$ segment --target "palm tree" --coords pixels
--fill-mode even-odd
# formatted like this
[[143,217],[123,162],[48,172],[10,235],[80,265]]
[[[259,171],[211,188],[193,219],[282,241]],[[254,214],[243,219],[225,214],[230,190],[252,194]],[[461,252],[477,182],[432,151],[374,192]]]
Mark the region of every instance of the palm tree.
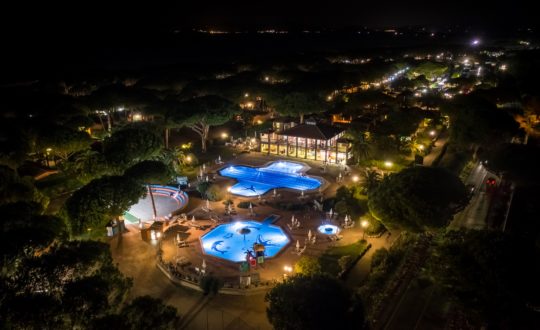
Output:
[[374,169],[365,169],[361,174],[364,184],[365,188],[367,192],[368,193],[374,190],[378,186],[382,179],[382,177],[379,171]]
[[351,151],[358,165],[362,159],[365,160],[369,158],[371,154],[371,149],[372,147],[370,141],[365,133],[358,134],[349,134],[353,139]]

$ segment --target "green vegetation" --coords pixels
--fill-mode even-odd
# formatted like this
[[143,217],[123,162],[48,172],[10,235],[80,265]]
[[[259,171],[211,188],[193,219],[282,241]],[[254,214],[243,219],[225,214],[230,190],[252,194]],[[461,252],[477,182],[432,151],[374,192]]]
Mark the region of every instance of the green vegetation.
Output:
[[314,257],[308,256],[302,256],[294,266],[294,272],[297,274],[308,276],[316,275],[321,273],[321,266],[318,259]]
[[319,258],[319,262],[321,269],[323,273],[327,273],[331,275],[336,276],[342,271],[342,267],[340,265],[340,259],[345,256],[351,257],[352,262],[356,262],[358,258],[359,258],[369,249],[370,245],[364,240],[360,240],[352,244],[341,246],[337,246],[328,248]]
[[221,201],[224,197],[225,193],[224,192],[224,188],[216,184],[212,184],[206,191],[206,197],[211,201]]
[[357,329],[363,327],[364,319],[361,306],[354,303],[350,293],[339,281],[333,278],[319,275],[311,277],[298,275],[278,284],[266,295],[265,300],[268,304],[267,311],[267,316],[274,329],[279,330],[308,329]]
[[538,283],[540,272],[538,265],[538,257],[531,242],[496,231],[460,231],[449,231],[439,238],[435,250],[429,262],[429,273],[439,285],[443,287],[450,296],[455,298],[472,314],[480,315],[484,319],[491,323],[510,322],[518,327],[530,317],[532,312],[526,305],[537,303],[540,290]]
[[120,176],[106,176],[94,180],[74,193],[67,201],[65,205],[65,212],[72,234],[77,235],[82,233],[88,230],[101,229],[112,219],[116,218],[123,214],[130,206],[136,203],[145,192],[145,188],[135,181],[129,178]]
[[206,295],[210,294],[214,295],[218,293],[220,289],[223,285],[223,282],[218,278],[214,276],[210,275],[205,275],[207,276],[202,277],[199,284],[200,288],[203,290],[203,294]]
[[223,124],[230,120],[233,115],[240,111],[238,107],[229,101],[220,97],[210,95],[191,99],[183,103],[184,114],[189,114],[183,121],[184,125],[188,126],[200,136],[201,140],[201,149],[204,154],[207,149],[207,143],[210,127]]
[[464,185],[456,176],[446,170],[439,168],[416,167],[406,169],[398,173],[386,177],[376,190],[370,193],[368,205],[371,213],[376,219],[381,221],[387,227],[400,227],[415,231],[421,231],[427,228],[440,228],[445,226],[451,217],[459,208],[464,206],[467,200],[467,193]]

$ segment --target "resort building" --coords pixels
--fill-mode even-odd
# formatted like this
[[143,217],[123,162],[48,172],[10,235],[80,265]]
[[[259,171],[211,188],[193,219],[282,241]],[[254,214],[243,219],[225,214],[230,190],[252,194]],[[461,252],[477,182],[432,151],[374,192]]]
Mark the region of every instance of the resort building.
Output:
[[322,124],[307,120],[305,124],[287,123],[287,128],[278,130],[274,124],[274,128],[260,134],[260,151],[264,153],[290,157],[334,163],[346,164],[351,157],[351,142],[343,137],[344,129],[334,126]]

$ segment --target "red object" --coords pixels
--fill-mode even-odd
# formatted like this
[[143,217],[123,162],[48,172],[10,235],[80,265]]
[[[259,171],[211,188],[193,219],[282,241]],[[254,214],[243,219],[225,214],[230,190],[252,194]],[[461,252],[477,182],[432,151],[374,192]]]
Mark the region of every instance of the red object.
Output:
[[255,258],[251,258],[250,261],[250,265],[254,267],[255,266],[257,265],[257,262]]

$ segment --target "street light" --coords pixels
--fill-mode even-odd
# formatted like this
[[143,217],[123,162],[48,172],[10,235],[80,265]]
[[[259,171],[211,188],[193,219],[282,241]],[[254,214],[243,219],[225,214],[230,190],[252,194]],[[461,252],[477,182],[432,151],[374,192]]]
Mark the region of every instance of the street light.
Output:
[[387,161],[384,163],[385,167],[390,168],[394,165],[393,164],[391,161]]
[[287,272],[288,274],[292,273],[293,269],[291,266],[287,265],[286,264],[283,268],[285,272],[283,275],[285,280],[288,276]]
[[356,175],[355,174],[352,178],[353,183],[354,182],[358,182],[359,181],[359,177]]
[[369,222],[367,220],[363,220],[361,223],[361,225],[363,229],[363,239],[365,239],[365,234],[366,230],[369,225]]
[[224,132],[221,134],[221,136],[224,140],[225,139],[228,137],[228,133]]
[[435,130],[431,130],[429,133],[430,136],[435,136],[436,133]]

